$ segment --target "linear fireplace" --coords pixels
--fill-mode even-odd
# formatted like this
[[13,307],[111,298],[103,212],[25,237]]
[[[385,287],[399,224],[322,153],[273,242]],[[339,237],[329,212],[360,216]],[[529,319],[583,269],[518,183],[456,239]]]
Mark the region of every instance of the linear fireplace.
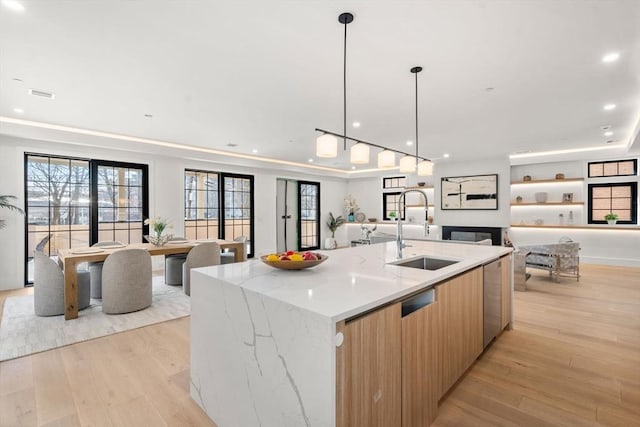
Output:
[[502,227],[484,227],[462,226],[442,226],[442,236],[443,240],[451,240],[475,242],[487,239],[492,239],[492,245],[501,246],[502,244]]

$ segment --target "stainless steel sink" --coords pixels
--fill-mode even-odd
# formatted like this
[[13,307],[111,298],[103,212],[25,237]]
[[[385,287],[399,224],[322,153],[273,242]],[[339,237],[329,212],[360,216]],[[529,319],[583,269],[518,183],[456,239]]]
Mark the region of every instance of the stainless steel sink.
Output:
[[457,261],[423,256],[420,257],[402,261],[394,262],[392,264],[400,266],[420,269],[427,270],[437,270],[449,266],[460,261]]

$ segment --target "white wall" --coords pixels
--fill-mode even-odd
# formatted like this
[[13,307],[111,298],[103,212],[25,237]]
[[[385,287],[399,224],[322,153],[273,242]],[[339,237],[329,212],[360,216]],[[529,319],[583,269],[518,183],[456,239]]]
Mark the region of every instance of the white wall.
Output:
[[[35,140],[21,139],[0,134],[0,194],[18,195],[17,206],[24,206],[23,165],[24,152],[30,152],[149,164],[149,190],[150,216],[161,216],[169,218],[174,227],[174,233],[181,234],[184,227],[183,194],[184,169],[189,168],[254,175],[255,213],[255,253],[258,255],[276,251],[276,207],[275,203],[276,181],[278,177],[321,182],[321,243],[331,234],[325,224],[329,211],[338,212],[343,211],[343,200],[346,195],[347,184],[345,179],[263,168],[232,166],[212,156],[210,161],[169,157],[151,153],[145,154]],[[24,285],[24,217],[2,209],[0,218],[7,219],[7,227],[0,232],[0,290],[20,288]]]

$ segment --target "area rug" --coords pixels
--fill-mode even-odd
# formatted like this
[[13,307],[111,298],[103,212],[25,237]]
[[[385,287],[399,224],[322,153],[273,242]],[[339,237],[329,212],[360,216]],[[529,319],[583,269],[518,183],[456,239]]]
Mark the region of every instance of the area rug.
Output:
[[132,313],[116,315],[107,315],[102,312],[101,301],[92,299],[90,307],[80,311],[78,319],[65,321],[64,316],[40,317],[34,314],[33,295],[6,298],[0,324],[0,361],[7,360],[79,342],[149,325],[190,315],[190,298],[184,294],[181,287],[168,286],[163,283],[163,277],[154,277],[152,305],[147,309]]

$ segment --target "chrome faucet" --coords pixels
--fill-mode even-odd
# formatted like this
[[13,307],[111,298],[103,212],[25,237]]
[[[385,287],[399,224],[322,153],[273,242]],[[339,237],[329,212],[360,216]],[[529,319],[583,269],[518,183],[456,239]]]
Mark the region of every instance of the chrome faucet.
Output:
[[410,189],[402,192],[398,199],[398,223],[396,240],[397,252],[397,258],[400,259],[402,258],[402,249],[406,246],[403,241],[402,218],[402,211],[401,207],[406,194],[411,192],[415,192],[421,194],[424,199],[425,207],[425,223],[427,223],[425,230],[425,235],[428,234],[428,225],[427,221],[428,209],[428,200],[426,194],[422,191],[415,189]]

